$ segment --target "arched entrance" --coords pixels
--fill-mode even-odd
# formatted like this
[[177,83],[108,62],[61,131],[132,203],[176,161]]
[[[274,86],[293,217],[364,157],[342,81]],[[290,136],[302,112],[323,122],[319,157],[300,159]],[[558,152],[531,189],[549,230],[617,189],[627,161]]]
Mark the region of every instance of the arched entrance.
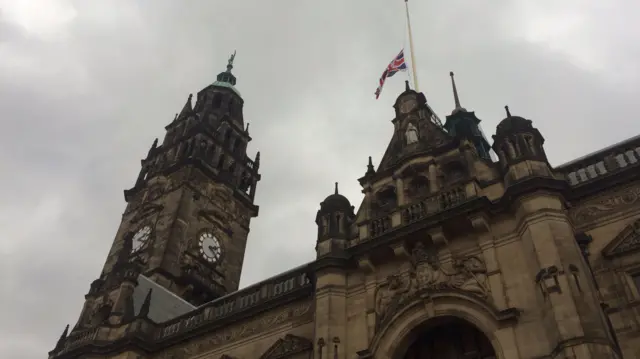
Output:
[[491,343],[487,336],[470,323],[462,319],[454,317],[440,317],[442,318],[433,319],[413,330],[411,334],[409,345],[402,359],[496,359],[497,356]]

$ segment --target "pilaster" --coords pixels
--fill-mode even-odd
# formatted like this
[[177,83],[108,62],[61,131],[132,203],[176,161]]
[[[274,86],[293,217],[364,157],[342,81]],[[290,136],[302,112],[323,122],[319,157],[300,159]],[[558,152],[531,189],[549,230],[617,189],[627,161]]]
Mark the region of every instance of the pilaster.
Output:
[[574,238],[574,230],[570,221],[566,216],[561,198],[554,193],[539,193],[522,197],[517,202],[517,216],[521,223],[520,233],[525,252],[530,253],[529,266],[533,273],[538,300],[540,307],[541,323],[553,349],[552,358],[616,358],[613,344],[603,319],[596,292],[586,283],[588,270],[582,260],[580,250]]
[[499,263],[497,259],[496,250],[494,244],[494,236],[491,227],[490,220],[486,214],[483,213],[472,216],[469,218],[478,238],[478,242],[483,254],[484,259],[487,271],[487,278],[491,292],[492,299],[497,308],[501,309],[505,309],[509,307],[506,299],[502,275]]
[[340,261],[331,261],[334,263],[323,265],[320,259],[317,263],[320,267],[316,270],[315,333],[314,343],[316,343],[315,353],[320,359],[341,358],[346,357],[345,351],[347,347],[347,325],[346,321],[347,317],[347,275],[346,270]]

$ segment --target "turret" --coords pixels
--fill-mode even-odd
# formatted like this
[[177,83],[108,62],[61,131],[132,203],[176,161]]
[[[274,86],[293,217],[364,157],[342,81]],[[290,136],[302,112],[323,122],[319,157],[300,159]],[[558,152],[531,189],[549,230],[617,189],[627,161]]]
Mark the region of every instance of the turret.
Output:
[[318,240],[317,251],[319,257],[332,252],[339,248],[343,248],[350,236],[350,228],[355,218],[354,207],[350,204],[349,200],[338,192],[338,184],[336,181],[334,194],[330,195],[320,204],[320,208],[317,213],[316,220],[318,227]]
[[498,154],[500,166],[505,175],[505,182],[507,185],[521,180],[528,177],[552,177],[552,175],[545,152],[543,147],[544,139],[538,130],[532,125],[532,121],[518,116],[512,116],[507,105],[505,106],[507,117],[498,124],[495,135],[493,137],[494,142],[493,147],[494,151]]

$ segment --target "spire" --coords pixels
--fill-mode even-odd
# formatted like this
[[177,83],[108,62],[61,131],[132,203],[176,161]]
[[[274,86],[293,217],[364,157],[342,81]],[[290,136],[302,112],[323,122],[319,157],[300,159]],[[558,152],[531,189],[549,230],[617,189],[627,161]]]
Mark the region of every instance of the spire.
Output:
[[247,123],[246,126],[245,133],[248,134],[249,134],[249,125],[251,124]]
[[461,105],[455,81],[454,74],[451,70],[450,74],[453,92],[454,98],[455,107],[453,111],[452,110],[452,114],[454,114],[461,111],[466,112],[466,108],[465,110]]
[[454,74],[451,70],[450,72],[450,74],[452,85],[454,98],[455,104],[455,108],[459,108],[461,107],[459,99],[455,82]]
[[405,91],[409,91],[410,89],[409,81],[407,79],[405,82]]
[[507,118],[510,118],[511,116],[511,114],[508,106],[503,107],[505,108],[507,116]]
[[338,182],[335,182],[335,194],[337,195],[339,194],[338,187]]

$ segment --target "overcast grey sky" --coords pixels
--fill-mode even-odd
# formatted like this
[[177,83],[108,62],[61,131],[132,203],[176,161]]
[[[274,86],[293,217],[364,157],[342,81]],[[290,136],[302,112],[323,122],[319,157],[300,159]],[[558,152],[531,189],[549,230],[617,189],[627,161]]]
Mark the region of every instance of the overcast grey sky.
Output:
[[[380,73],[406,42],[403,1],[399,0],[238,0],[142,1],[0,0],[0,286],[0,357],[10,359],[41,359],[54,345],[66,323],[75,324],[90,283],[99,275],[125,205],[121,191],[134,185],[140,162],[155,137],[163,137],[163,128],[182,107],[189,93],[207,86],[225,66],[229,53],[238,50],[234,69],[245,104],[245,119],[251,123],[250,157],[260,149],[262,176],[256,197],[261,215],[252,223],[242,287],[314,258],[315,211],[336,182],[356,207],[362,197],[356,179],[364,174],[369,154],[377,164],[392,134],[393,101],[403,88],[406,75],[400,73],[388,81],[378,102],[373,96]],[[448,72],[454,70],[463,106],[477,113],[489,138],[508,104],[513,113],[532,119],[544,136],[551,163],[558,164],[640,133],[636,104],[640,97],[638,59],[640,54],[639,3],[625,0],[484,0],[423,1],[411,2],[420,88],[442,119],[453,107]]]

